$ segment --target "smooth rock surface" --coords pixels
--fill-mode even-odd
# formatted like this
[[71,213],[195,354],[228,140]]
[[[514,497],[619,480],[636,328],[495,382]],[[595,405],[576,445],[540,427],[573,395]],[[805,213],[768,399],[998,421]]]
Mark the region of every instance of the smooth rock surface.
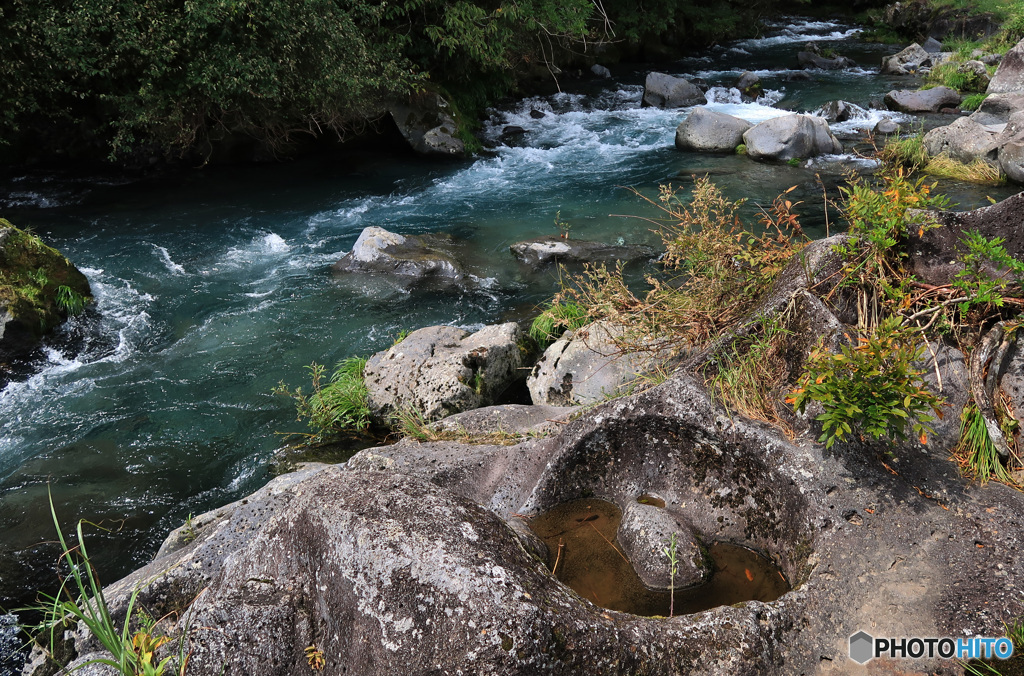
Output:
[[944,108],[959,106],[961,98],[957,92],[949,87],[940,86],[926,90],[892,90],[885,95],[884,100],[887,107],[891,110],[910,113],[937,112]]
[[364,369],[364,377],[369,393],[369,405],[374,415],[383,420],[392,414],[410,410],[417,412],[429,421],[490,404],[521,376],[522,354],[519,348],[521,333],[517,323],[510,323],[488,326],[472,334],[459,328],[448,326],[427,327],[413,332],[398,344],[369,358]]
[[660,108],[676,108],[707,104],[707,99],[698,87],[685,79],[671,76],[663,73],[653,72],[647,75],[642,102],[644,106],[648,106]]
[[675,136],[675,144],[678,150],[700,152],[734,152],[736,147],[743,142],[743,134],[752,126],[749,122],[727,114],[697,106],[677,128]]
[[831,132],[826,121],[822,118],[808,115],[792,114],[769,119],[752,127],[743,134],[743,141],[746,145],[748,156],[756,160],[773,160],[784,161],[797,158],[801,159],[826,154],[842,152],[842,145]]

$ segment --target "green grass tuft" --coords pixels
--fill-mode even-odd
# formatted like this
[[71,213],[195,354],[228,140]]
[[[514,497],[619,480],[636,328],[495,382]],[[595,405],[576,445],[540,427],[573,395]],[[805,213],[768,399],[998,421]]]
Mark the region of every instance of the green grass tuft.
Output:
[[533,320],[528,335],[542,347],[549,345],[554,342],[566,331],[575,330],[584,326],[590,321],[586,308],[575,302],[555,299]]

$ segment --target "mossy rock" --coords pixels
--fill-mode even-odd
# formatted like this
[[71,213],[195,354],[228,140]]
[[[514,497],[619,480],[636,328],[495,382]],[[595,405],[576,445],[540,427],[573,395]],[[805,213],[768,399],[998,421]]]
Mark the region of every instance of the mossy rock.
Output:
[[34,348],[42,337],[72,314],[79,312],[93,299],[87,278],[59,252],[43,243],[38,237],[15,227],[5,219],[0,219],[0,359],[26,354]]

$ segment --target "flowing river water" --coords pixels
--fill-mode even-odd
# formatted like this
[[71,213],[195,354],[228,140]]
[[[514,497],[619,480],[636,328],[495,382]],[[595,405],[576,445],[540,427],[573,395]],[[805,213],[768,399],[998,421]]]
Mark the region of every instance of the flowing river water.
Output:
[[[33,230],[62,251],[87,274],[97,298],[96,309],[72,321],[50,342],[30,375],[0,391],[0,608],[13,606],[54,585],[55,549],[48,491],[66,529],[81,518],[105,525],[89,548],[104,579],[111,582],[150,559],[167,533],[189,517],[246,495],[269,480],[268,462],[282,443],[281,433],[302,431],[289,400],[270,394],[280,380],[299,386],[311,361],[328,364],[388,347],[398,331],[442,323],[471,328],[525,314],[558,287],[554,273],[528,274],[515,263],[507,248],[515,241],[555,232],[555,215],[571,223],[573,238],[630,243],[657,243],[647,221],[620,216],[653,214],[627,186],[655,196],[658,184],[709,171],[728,197],[764,203],[795,184],[806,231],[820,237],[826,226],[816,174],[833,187],[843,168],[866,164],[851,155],[819,159],[809,167],[757,164],[741,156],[699,156],[676,151],[673,132],[687,112],[640,107],[645,68],[621,66],[610,80],[563,82],[565,93],[522,100],[494,113],[483,132],[496,147],[472,160],[439,164],[408,158],[370,156],[344,167],[321,158],[274,166],[210,168],[145,180],[32,172],[0,181],[0,216]],[[879,58],[899,48],[859,43],[856,28],[831,22],[791,19],[772,26],[768,36],[726,45],[657,69],[708,81],[712,107],[755,122],[793,110],[812,111],[833,98],[867,107],[891,88],[916,87],[917,82],[877,75]],[[447,232],[458,239],[478,282],[462,291],[409,291],[382,278],[334,278],[329,268],[370,224],[402,233]],[[853,58],[863,67],[843,72],[811,72],[811,80],[796,80],[796,51],[810,39]],[[1016,188],[979,188],[950,182],[941,187],[965,209],[1014,193]],[[743,103],[729,85],[748,68],[761,76],[768,95],[760,104]],[[849,147],[883,115],[875,112],[833,127]],[[498,142],[507,124],[526,129],[506,145]]]

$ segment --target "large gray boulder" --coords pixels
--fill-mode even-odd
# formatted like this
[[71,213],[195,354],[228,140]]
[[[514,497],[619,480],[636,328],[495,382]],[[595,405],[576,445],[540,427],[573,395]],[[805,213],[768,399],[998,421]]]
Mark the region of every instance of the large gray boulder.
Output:
[[752,127],[743,134],[743,141],[747,149],[747,155],[756,160],[778,160],[782,161],[806,158],[824,154],[838,153],[842,151],[842,145],[831,132],[826,121],[820,117],[797,114],[791,114],[767,120]]
[[944,154],[955,160],[967,164],[979,159],[993,163],[997,161],[998,147],[995,134],[989,129],[968,117],[960,117],[948,126],[933,129],[924,136],[923,143],[930,156]]
[[880,73],[884,75],[907,75],[915,72],[923,66],[931,65],[932,55],[917,43],[913,43],[896,54],[882,59]]
[[436,234],[420,235],[401,235],[377,226],[369,226],[362,231],[353,246],[352,250],[340,259],[332,268],[335,273],[378,273],[392,276],[403,282],[408,283],[429,279],[439,280],[446,283],[462,282],[466,277],[466,273],[454,254],[455,248],[449,236]]
[[988,94],[1019,94],[1024,93],[1024,40],[1021,40],[1003,56],[998,67],[987,88]]
[[392,104],[389,110],[391,116],[400,132],[415,152],[423,155],[443,157],[463,157],[466,153],[464,142],[458,136],[458,126],[454,118],[451,106],[445,98],[436,92],[428,91],[413,97],[408,101]]
[[742,141],[743,135],[752,126],[749,122],[733,116],[701,107],[696,107],[690,114],[676,129],[675,144],[677,148],[684,151],[707,152],[733,152]]
[[489,405],[520,377],[519,369],[522,364],[522,353],[519,346],[522,336],[517,323],[488,326],[472,334],[465,330],[449,326],[426,327],[413,332],[397,344],[372,356],[366,363],[364,375],[371,410],[375,416],[386,420],[389,415],[411,410],[430,420]]
[[641,245],[610,245],[601,242],[563,238],[554,236],[544,236],[511,244],[510,251],[523,264],[538,269],[561,263],[594,263],[620,261],[627,262],[653,258],[656,252],[653,248]]
[[962,97],[954,90],[944,85],[926,90],[892,90],[885,95],[884,100],[887,107],[891,110],[909,113],[938,112],[944,108],[953,108],[959,105]]
[[703,93],[698,87],[687,80],[662,73],[653,72],[647,75],[642,103],[647,106],[667,109],[707,104],[707,100]]
[[527,379],[527,383],[533,404],[563,406],[595,403],[622,394],[642,375],[653,370],[658,362],[645,353],[626,352],[615,342],[625,336],[625,329],[602,320],[573,332],[568,332],[546,349]]

